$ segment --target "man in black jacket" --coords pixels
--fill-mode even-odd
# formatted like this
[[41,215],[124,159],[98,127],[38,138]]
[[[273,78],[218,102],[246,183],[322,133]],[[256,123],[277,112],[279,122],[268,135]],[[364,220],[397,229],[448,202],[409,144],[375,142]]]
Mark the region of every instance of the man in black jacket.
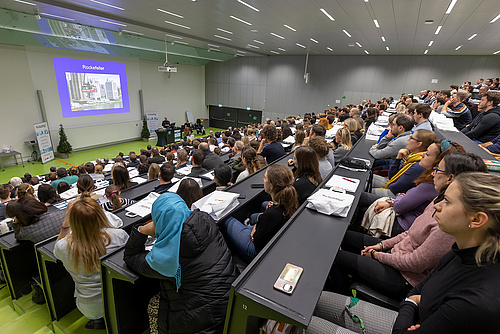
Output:
[[462,130],[464,134],[479,144],[492,141],[495,138],[500,134],[500,107],[498,106],[500,103],[500,92],[490,91],[483,95],[478,106],[479,114],[475,117],[471,123]]
[[191,162],[192,166],[191,173],[186,176],[193,177],[198,177],[201,175],[208,173],[208,170],[202,167],[202,165],[204,161],[204,156],[205,158],[203,151],[199,149],[195,150],[194,150]]
[[217,155],[211,152],[210,151],[208,143],[204,142],[199,144],[199,149],[202,150],[205,155],[205,158],[203,162],[202,167],[206,169],[207,170],[212,170],[216,167],[223,163],[222,159]]
[[153,147],[151,151],[152,156],[150,157],[149,161],[150,165],[151,163],[155,163],[159,164],[165,161],[165,157],[161,156],[157,147]]

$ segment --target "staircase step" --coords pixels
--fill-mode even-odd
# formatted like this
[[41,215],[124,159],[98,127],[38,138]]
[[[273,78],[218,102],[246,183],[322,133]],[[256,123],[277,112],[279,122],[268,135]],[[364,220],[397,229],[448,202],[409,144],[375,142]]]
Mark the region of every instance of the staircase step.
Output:
[[45,326],[41,328],[37,331],[32,334],[54,334],[54,332],[47,326]]
[[0,328],[7,324],[11,321],[15,319],[19,316],[13,308],[9,305],[6,305],[0,308]]
[[[38,307],[33,307],[27,311],[22,315],[17,317],[1,327],[0,328],[0,333],[5,334],[29,333],[33,333],[46,326],[50,325],[50,318],[48,310],[46,306],[42,305],[35,305]],[[17,314],[13,309],[12,311]]]
[[78,309],[75,309],[69,313],[62,318],[58,321],[53,321],[54,331],[55,334],[92,334],[90,333],[99,334],[105,334],[107,330],[94,330],[86,329],[85,324],[90,320],[83,315]]
[[28,311],[34,308],[41,307],[47,308],[45,304],[41,305],[38,305],[32,302],[32,295],[31,293],[27,295],[25,295],[17,299],[12,301],[13,306],[16,311],[20,315],[22,315]]

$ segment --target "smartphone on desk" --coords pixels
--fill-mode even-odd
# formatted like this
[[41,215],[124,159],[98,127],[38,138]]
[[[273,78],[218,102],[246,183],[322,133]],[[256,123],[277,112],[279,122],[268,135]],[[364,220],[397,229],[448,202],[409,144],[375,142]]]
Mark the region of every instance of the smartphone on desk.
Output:
[[280,291],[284,292],[288,294],[292,294],[303,271],[303,268],[289,263],[287,263],[284,268],[274,285],[274,288]]

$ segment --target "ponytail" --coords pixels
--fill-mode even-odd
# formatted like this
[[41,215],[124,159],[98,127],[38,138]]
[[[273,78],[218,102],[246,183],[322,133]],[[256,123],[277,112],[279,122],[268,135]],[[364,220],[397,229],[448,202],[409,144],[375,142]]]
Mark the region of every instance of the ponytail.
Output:
[[87,174],[83,174],[85,175],[80,176],[77,182],[77,187],[78,191],[81,195],[80,194],[80,199],[91,196],[91,192],[95,189],[95,185],[93,180],[91,176]]
[[282,165],[270,165],[267,170],[267,181],[271,184],[272,188],[271,196],[274,203],[285,208],[284,217],[289,218],[294,214],[298,207],[298,195],[293,185],[294,177],[289,167]]
[[286,218],[290,218],[294,214],[298,207],[298,198],[296,190],[292,184],[287,184],[284,188],[280,190],[274,195],[274,199],[278,205],[284,206],[285,210],[284,214]]
[[120,191],[118,186],[113,185],[109,185],[111,186],[106,187],[105,192],[106,197],[107,197],[111,204],[112,210],[116,210],[122,207],[121,198],[120,200],[119,191]]

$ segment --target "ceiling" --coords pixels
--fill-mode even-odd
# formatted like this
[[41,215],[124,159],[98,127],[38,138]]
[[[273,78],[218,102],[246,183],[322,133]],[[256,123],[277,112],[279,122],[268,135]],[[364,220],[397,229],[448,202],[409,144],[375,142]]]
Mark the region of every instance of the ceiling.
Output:
[[[0,19],[0,42],[17,44],[15,34],[38,32],[35,14],[39,14],[42,19],[60,20],[110,31],[122,47],[128,47],[127,52],[142,58],[149,53],[160,53],[164,48],[164,38],[169,42],[169,58],[171,51],[178,54],[191,53],[186,57],[194,61],[207,62],[211,60],[224,61],[238,56],[266,56],[315,54],[320,55],[444,55],[500,55],[500,11],[499,0],[315,0],[173,0],[93,0],[61,1],[0,0],[0,7],[8,11],[26,13],[27,27],[19,24],[18,20]],[[13,36],[6,40],[1,38],[7,31]],[[456,3],[449,14],[445,14],[451,3]],[[333,17],[333,22],[321,9]],[[425,24],[425,20],[432,20],[433,24]],[[160,45],[152,47],[153,40]]]

